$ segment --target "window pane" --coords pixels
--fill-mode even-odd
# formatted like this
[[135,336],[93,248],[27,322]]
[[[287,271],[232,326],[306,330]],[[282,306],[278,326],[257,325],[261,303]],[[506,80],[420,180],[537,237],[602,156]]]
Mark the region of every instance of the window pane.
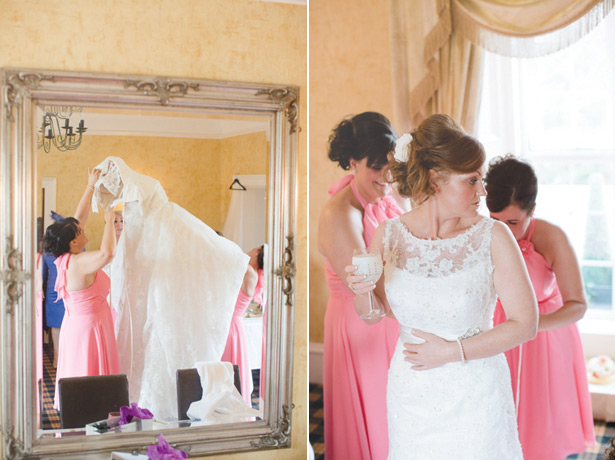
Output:
[[613,290],[615,270],[615,116],[615,13],[611,13],[600,25],[575,44],[550,56],[528,59],[513,59],[486,53],[480,113],[477,134],[484,143],[489,157],[511,152],[530,161],[540,181],[535,215],[562,227],[569,239],[579,261],[591,310],[607,310],[614,313]]
[[615,62],[612,42],[613,34],[611,30],[615,21],[615,15],[612,14],[586,36],[573,45],[559,52],[540,58],[522,60],[523,77],[522,86],[524,105],[524,119],[528,136],[528,146],[530,150],[554,151],[559,150],[615,150],[615,139],[612,128],[615,124],[615,110],[612,102],[615,98]]

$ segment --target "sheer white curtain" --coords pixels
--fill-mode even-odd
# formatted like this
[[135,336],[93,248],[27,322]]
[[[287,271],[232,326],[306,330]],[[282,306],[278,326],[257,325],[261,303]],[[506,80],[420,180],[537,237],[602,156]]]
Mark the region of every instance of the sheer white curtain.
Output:
[[483,70],[484,75],[477,135],[485,147],[489,157],[511,153],[528,159],[535,168],[539,182],[536,215],[564,228],[580,261],[590,306],[586,319],[597,313],[614,316],[615,254],[615,116],[615,12],[611,12],[590,34],[564,50],[539,58],[520,59],[486,53]]

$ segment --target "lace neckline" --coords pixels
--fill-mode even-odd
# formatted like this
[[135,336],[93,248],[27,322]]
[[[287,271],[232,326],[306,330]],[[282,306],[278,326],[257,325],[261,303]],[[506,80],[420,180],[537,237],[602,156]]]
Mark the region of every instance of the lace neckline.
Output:
[[481,219],[453,237],[445,238],[429,239],[421,238],[413,234],[408,228],[405,223],[401,219],[401,215],[397,219],[399,223],[405,234],[414,240],[420,242],[428,244],[432,244],[440,242],[454,242],[472,233],[478,229],[480,225],[482,225],[489,219],[482,217]]

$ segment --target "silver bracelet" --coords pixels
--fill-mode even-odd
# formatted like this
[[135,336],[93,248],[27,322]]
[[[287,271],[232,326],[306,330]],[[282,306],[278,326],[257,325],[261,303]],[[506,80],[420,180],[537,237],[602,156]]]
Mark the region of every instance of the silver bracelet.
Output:
[[466,358],[463,346],[461,342],[461,337],[458,337],[456,340],[458,344],[460,352],[461,360],[462,365],[465,365]]
[[93,192],[95,191],[94,187],[93,187],[89,185],[87,185],[88,190],[89,189]]

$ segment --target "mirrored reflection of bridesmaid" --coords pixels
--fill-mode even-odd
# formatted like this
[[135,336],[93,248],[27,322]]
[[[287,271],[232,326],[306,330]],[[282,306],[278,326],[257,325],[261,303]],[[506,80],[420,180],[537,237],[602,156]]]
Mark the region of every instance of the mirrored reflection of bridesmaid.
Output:
[[65,311],[59,338],[59,351],[54,408],[59,409],[57,382],[62,378],[79,376],[119,374],[119,359],[110,309],[107,300],[110,283],[109,278],[101,269],[113,259],[116,247],[113,208],[105,212],[105,225],[99,250],[83,252],[88,240],[85,233],[94,186],[100,174],[100,170],[93,170],[89,174],[87,187],[78,205],[74,218],[69,217],[48,227],[44,240],[44,251],[56,256],[57,276],[55,287],[59,299],[64,299]]
[[[57,269],[55,263],[56,257],[47,252],[42,252],[42,266],[43,300],[45,316],[45,325],[51,329],[51,337],[53,345],[53,367],[56,368],[58,359],[60,330],[65,311],[63,300],[58,298],[55,290],[55,286],[57,275]],[[65,218],[52,211],[51,214],[53,221],[58,222]]]
[[354,249],[368,246],[379,223],[404,212],[390,194],[391,187],[386,176],[387,155],[394,149],[397,136],[388,119],[379,113],[365,112],[340,122],[334,129],[329,140],[329,158],[345,170],[352,169],[353,173],[337,181],[329,190],[330,197],[320,216],[318,232],[318,249],[325,257],[325,271],[329,294],[325,320],[323,384],[325,440],[325,456],[327,460],[350,459],[386,459],[388,451],[388,436],[386,412],[387,369],[399,334],[399,325],[388,317],[375,326],[367,326],[355,312],[352,294],[346,284],[345,266],[352,257]]
[[[253,384],[251,367],[248,354],[248,340],[243,319],[245,313],[253,299],[260,298],[262,294],[263,246],[251,249],[247,254],[250,258],[236,302],[225,348],[220,361],[228,362],[239,365],[241,390],[242,396],[247,405],[251,407],[252,403],[251,395],[253,391]],[[261,281],[259,286],[259,273]]]

